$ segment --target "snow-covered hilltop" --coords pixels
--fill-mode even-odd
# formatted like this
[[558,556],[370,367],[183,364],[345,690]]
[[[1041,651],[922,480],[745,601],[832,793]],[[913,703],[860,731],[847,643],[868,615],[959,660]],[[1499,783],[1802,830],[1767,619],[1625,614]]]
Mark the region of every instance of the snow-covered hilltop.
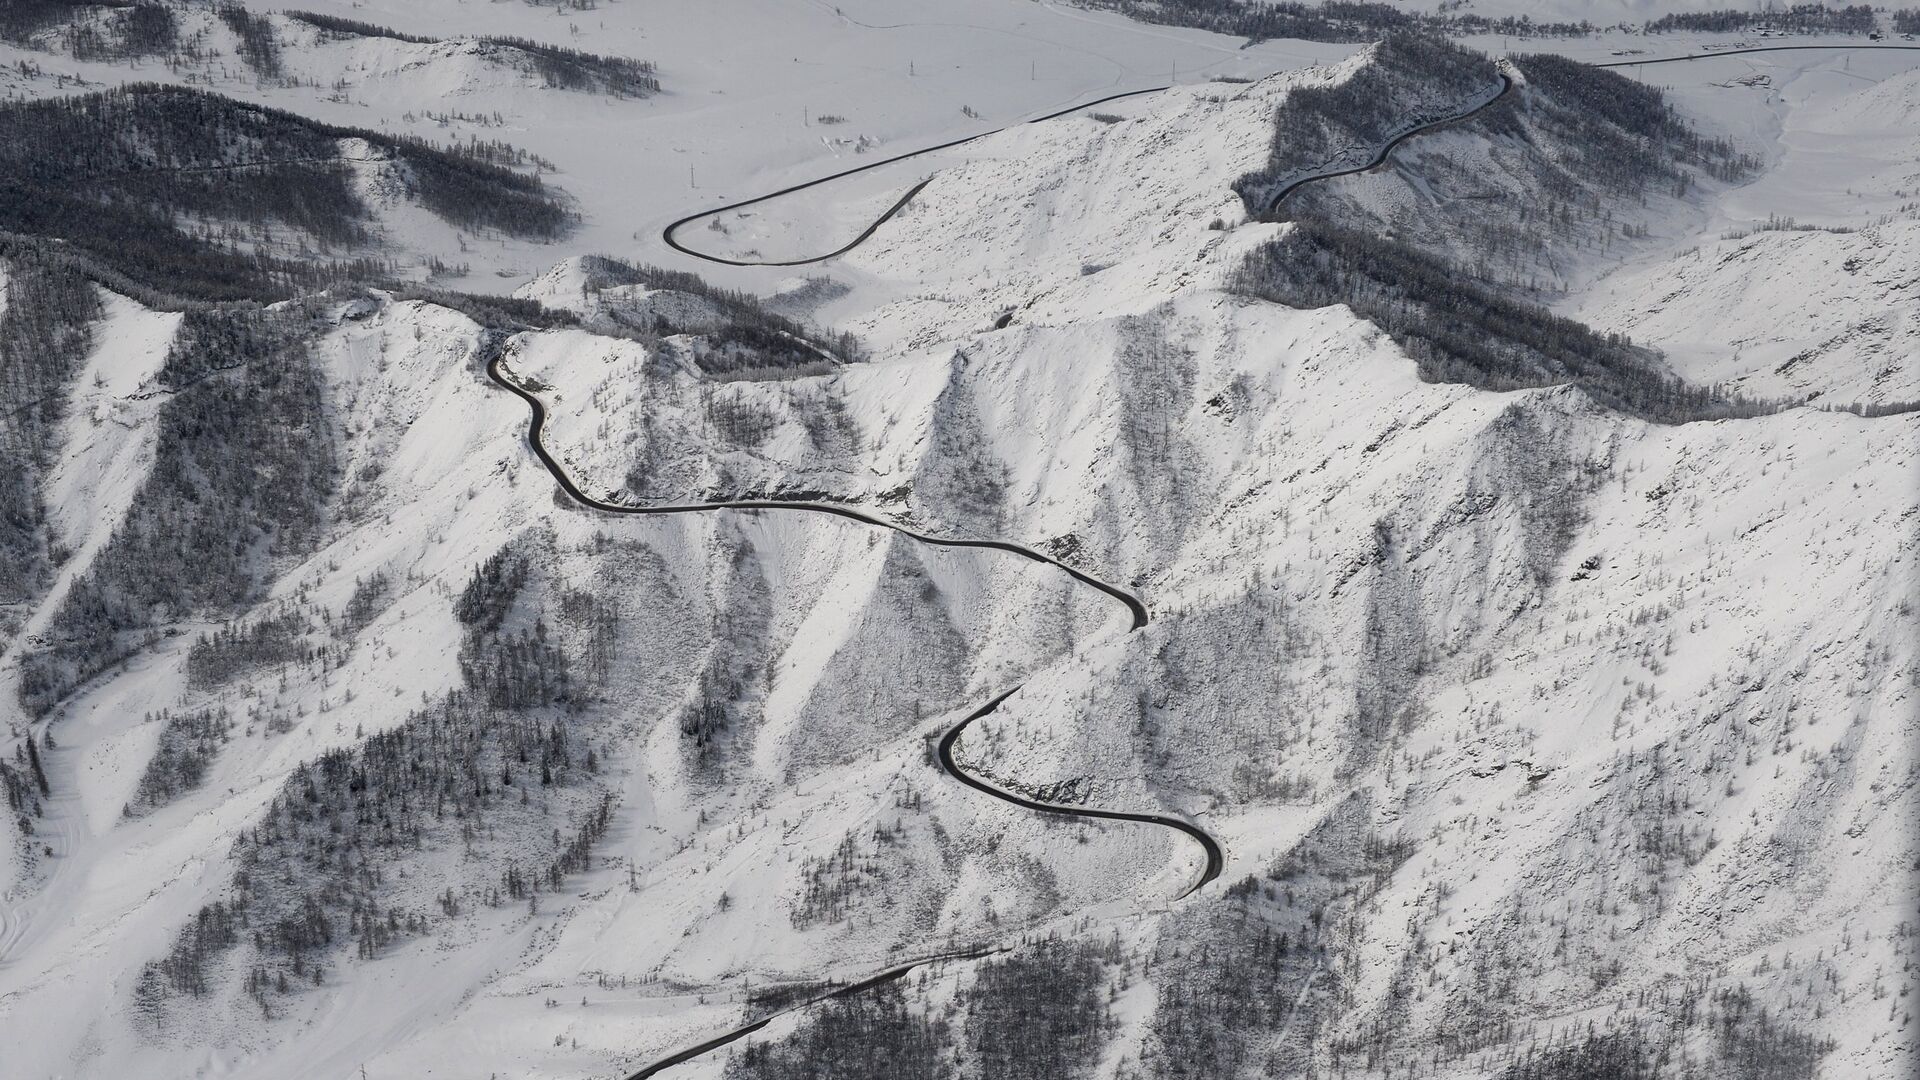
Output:
[[[1379,43],[1240,42],[1081,8],[1009,3],[801,6],[750,1],[677,11],[378,2],[302,15],[179,3],[168,68],[147,45],[161,17],[116,4],[6,30],[7,88],[74,129],[144,132],[32,181],[167,239],[117,252],[98,223],[20,214],[0,241],[0,710],[10,822],[0,834],[0,1043],[7,1076],[628,1076],[752,1027],[652,1074],[675,1077],[1890,1077],[1913,1068],[1920,468],[1912,168],[1886,142],[1920,129],[1920,51],[1756,53],[1612,74],[1565,60],[1736,43],[1739,37],[1610,32],[1517,42],[1508,59],[1398,32]],[[691,251],[752,264],[837,249],[926,182],[845,256],[802,268],[719,266],[661,243],[666,222],[869,160],[1002,127],[1003,131],[696,222],[678,235]],[[530,409],[542,407],[541,449],[581,497],[613,508],[772,500],[844,506],[919,534],[1030,548],[941,547],[871,522],[778,507],[619,515],[568,494],[528,444]],[[959,782],[939,762],[940,737],[1012,690],[952,742],[952,766],[1019,799],[1190,821],[1224,850],[1216,881],[1192,835],[1148,822],[1036,813]],[[411,140],[433,100],[475,103],[427,143]],[[1174,86],[1030,124],[1018,121],[1173,76]],[[184,100],[238,140],[205,139],[175,123]],[[1381,169],[1277,190],[1363,163],[1417,127]],[[178,87],[82,97],[142,77]]]

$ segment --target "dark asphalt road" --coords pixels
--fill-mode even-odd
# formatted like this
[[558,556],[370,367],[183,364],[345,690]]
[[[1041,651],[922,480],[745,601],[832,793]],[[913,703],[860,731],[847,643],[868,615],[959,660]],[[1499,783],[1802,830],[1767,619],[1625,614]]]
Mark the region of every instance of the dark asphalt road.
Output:
[[[502,373],[503,343],[493,340],[485,369],[492,381],[524,400],[532,413],[527,435],[530,447],[561,488],[578,503],[602,512],[625,515],[657,515],[731,510],[750,512],[780,510],[828,514],[895,531],[922,543],[943,547],[999,550],[1051,565],[1122,603],[1130,611],[1130,633],[1146,626],[1150,614],[1137,596],[1034,549],[1006,541],[941,537],[920,533],[864,511],[834,504],[773,500],[736,500],[657,506],[635,506],[606,502],[583,492],[545,446],[541,438],[547,414],[543,402]],[[944,733],[935,752],[942,769],[959,782],[995,798],[1041,814],[1157,825],[1177,830],[1200,844],[1205,861],[1193,884],[1179,895],[1183,899],[1221,875],[1225,852],[1217,840],[1194,823],[1174,816],[1045,803],[1002,789],[961,769],[951,751],[970,724],[992,713],[1021,688],[1016,687],[993,698]],[[819,262],[844,254],[870,237],[930,181],[922,180],[849,244],[823,256],[782,262],[743,262],[710,255],[683,246],[674,239],[675,231],[691,222],[995,134],[1001,128],[885,159],[678,219],[663,230],[663,242],[686,255],[716,263],[737,266],[788,266]],[[659,1060],[632,1074],[628,1080],[647,1080],[668,1069],[744,1038],[791,1011],[895,981],[925,965],[953,960],[976,959],[1007,951],[1010,946],[983,946],[972,949],[925,956],[818,995]],[[1302,178],[1277,192],[1267,204],[1270,214],[1287,196],[1305,184],[1370,170],[1384,163],[1395,148],[1413,136],[1469,118],[1504,97],[1515,84],[1503,73],[1500,93],[1468,112],[1414,128],[1390,141],[1365,165]],[[1798,46],[1784,45],[1593,65],[1600,67],[1623,67],[1766,52],[1824,48],[1920,50],[1920,46]],[[1040,122],[1109,101],[1167,89],[1156,87],[1109,96],[1028,121]]]

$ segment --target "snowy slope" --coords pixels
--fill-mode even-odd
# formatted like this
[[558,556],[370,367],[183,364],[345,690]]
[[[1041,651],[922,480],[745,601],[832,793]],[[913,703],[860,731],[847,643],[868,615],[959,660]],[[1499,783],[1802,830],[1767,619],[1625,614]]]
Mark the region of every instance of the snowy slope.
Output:
[[1663,348],[1691,379],[1725,383],[1761,397],[1808,397],[1834,403],[1911,401],[1920,393],[1913,371],[1914,135],[1920,115],[1920,70],[1899,57],[1778,54],[1790,60],[1751,59],[1745,66],[1766,80],[1751,86],[1725,78],[1733,61],[1714,60],[1679,89],[1682,102],[1737,132],[1771,159],[1770,167],[1751,183],[1735,188],[1707,207],[1712,221],[1693,239],[1667,241],[1672,253],[1654,251],[1621,267],[1563,305],[1579,318]]
[[[790,380],[703,379],[683,337],[611,336],[580,328],[491,331],[454,310],[416,301],[321,305],[312,345],[342,474],[317,548],[269,560],[266,597],[221,619],[239,626],[291,607],[327,659],[261,665],[209,686],[188,669],[195,640],[216,620],[190,616],[59,707],[42,857],[0,860],[0,1033],[20,1076],[618,1076],[757,1015],[756,991],[859,977],[934,951],[1047,937],[1115,944],[1094,1076],[1179,1075],[1192,1030],[1250,1048],[1243,1076],[1276,1061],[1354,1075],[1493,1076],[1537,1042],[1579,1038],[1590,1023],[1649,1025],[1713,1075],[1738,1075],[1714,1029],[1673,1015],[1742,986],[1777,1027],[1830,1041],[1822,1075],[1901,1076],[1914,1051],[1902,1004],[1911,947],[1919,467],[1914,413],[1873,419],[1801,408],[1758,419],[1661,427],[1608,412],[1566,386],[1502,394],[1421,382],[1409,356],[1342,306],[1298,312],[1222,291],[1241,257],[1288,226],[1247,222],[1228,183],[1265,160],[1269,119],[1291,88],[1346,77],[1356,60],[1240,83],[1202,83],[977,141],[946,155],[916,203],[837,264],[812,317],[861,335],[872,360]],[[427,49],[426,72],[513,111],[513,139],[554,159],[592,219],[580,246],[647,255],[657,224],[687,210],[675,142],[745,192],[821,169],[818,142],[763,115],[817,93],[891,142],[947,131],[962,96],[992,120],[1139,75],[1162,53],[1254,68],[1262,53],[1057,7],[980,2],[958,28],[938,16],[751,4],[700,14],[623,6],[561,18],[515,4],[459,12],[468,33],[580,24],[592,47],[658,58],[669,94],[646,102],[552,101]],[[262,951],[245,939],[217,956],[209,994],[138,1008],[140,975],[206,904],[234,895],[244,844],[302,763],[402,728],[463,681],[473,633],[459,611],[478,569],[501,550],[538,552],[538,571],[504,617],[572,656],[581,696],[514,715],[571,727],[602,756],[593,779],[534,792],[471,837],[449,820],[382,866],[381,902],[425,922],[362,959],[337,940],[318,984],[268,993],[272,1020],[239,985]],[[1595,325],[1657,346],[1688,377],[1849,402],[1912,398],[1910,304],[1874,310],[1913,277],[1910,220],[1853,232],[1674,237],[1565,303]],[[70,408],[51,498],[77,574],[140,485],[156,400],[141,397],[178,319],[111,295]],[[525,447],[526,409],[480,371],[492,346],[551,410],[546,442],[583,489],[630,501],[814,491],[929,530],[1028,543],[1143,594],[1154,621],[1128,636],[1118,606],[1053,570],[1000,552],[932,549],[860,523],[782,511],[617,519],[571,506]],[[938,773],[928,739],[1013,684],[1024,688],[961,740],[961,761],[1008,788],[1097,806],[1191,814],[1227,845],[1223,879],[1177,905],[1198,853],[1170,830],[1046,819],[982,797]],[[166,710],[221,707],[240,721],[195,789],[129,815]],[[1246,955],[1256,927],[1292,939],[1271,1022],[1220,1031],[1184,1010]],[[592,287],[577,260],[534,276],[536,251],[506,246],[474,264],[558,308],[667,305],[678,322],[704,314],[688,295]],[[539,858],[602,790],[617,807],[587,866],[528,900],[490,903],[502,857]],[[1795,159],[1796,102],[1740,98],[1775,171],[1665,220],[1740,222]],[[386,114],[423,100],[428,75],[373,51],[356,93]],[[962,961],[908,979],[916,1016],[959,1008],[984,966]],[[440,8],[388,2],[327,10],[431,32]],[[892,180],[784,211],[850,223]],[[331,115],[360,109],[288,87],[228,88]],[[723,287],[813,288],[787,271],[714,271]],[[1057,86],[1008,76],[1036,57],[1075,58]],[[735,239],[814,242],[768,212]],[[1903,111],[1830,154],[1874,156]],[[886,40],[885,71],[820,70]],[[375,574],[391,582],[361,622],[343,617]],[[725,1052],[668,1075],[722,1076]],[[767,1044],[804,1030],[811,1013],[766,1028]],[[949,74],[956,57],[991,58],[992,71]],[[1085,53],[1043,47],[1068,27]],[[719,698],[719,734],[692,737]]]
[[[1876,979],[1851,960],[1824,959],[1811,973],[1835,980],[1808,1000],[1805,963],[1773,979],[1782,951],[1832,958],[1869,931],[1895,955],[1910,831],[1911,617],[1915,461],[1911,416],[1877,421],[1799,411],[1761,420],[1661,427],[1609,416],[1568,390],[1497,396],[1417,383],[1408,362],[1336,311],[1289,314],[1209,292],[1237,248],[1269,227],[1208,228],[1231,204],[1202,180],[1225,171],[1182,138],[1234,147],[1236,103],[1176,95],[1080,145],[1021,131],[972,148],[973,163],[938,178],[914,210],[850,259],[863,277],[927,282],[922,294],[887,302],[858,324],[905,355],[825,380],[874,439],[864,486],[873,499],[912,483],[905,507],[924,520],[978,521],[982,508],[938,483],[943,428],[959,425],[972,454],[1007,471],[999,532],[1036,543],[1067,538],[1092,570],[1144,584],[1162,622],[1120,656],[1049,672],[965,741],[967,760],[1007,784],[1086,792],[1101,806],[1170,798],[1228,838],[1232,878],[1262,871],[1346,792],[1367,792],[1380,832],[1419,830],[1416,852],[1368,907],[1417,915],[1365,934],[1338,974],[1352,1014],[1330,1032],[1357,1037],[1374,1022],[1434,1033],[1464,1021],[1559,1025],[1589,1014],[1599,964],[1606,1001],[1629,1001],[1703,971],[1748,984],[1783,1018],[1840,1040],[1830,1067],[1882,1076],[1907,1052],[1898,1021],[1864,1015]],[[619,415],[671,422],[651,398],[679,380],[572,348],[536,366],[562,416],[553,440],[581,473],[617,476],[633,454]],[[750,487],[838,485],[850,472],[777,435],[727,471]],[[1536,972],[1520,999],[1469,992],[1474,966],[1528,955],[1550,920],[1590,959]],[[1153,220],[1160,230],[1130,250],[1100,220]],[[1655,335],[1678,368],[1706,374],[1689,340]],[[1438,992],[1404,998],[1409,965],[1437,966]],[[1688,299],[1744,328],[1748,313],[1703,289]],[[1849,869],[1829,875],[1781,855],[1831,850]],[[1434,960],[1432,941],[1470,936],[1465,959]],[[736,387],[777,409],[806,390]],[[1731,898],[1732,882],[1776,883],[1750,902]],[[1806,273],[1837,288],[1843,268]]]

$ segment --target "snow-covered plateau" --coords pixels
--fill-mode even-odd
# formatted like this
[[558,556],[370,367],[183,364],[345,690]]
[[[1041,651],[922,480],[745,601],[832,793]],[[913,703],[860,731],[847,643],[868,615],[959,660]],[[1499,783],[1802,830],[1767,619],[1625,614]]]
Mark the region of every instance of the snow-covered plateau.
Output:
[[[1920,51],[1895,50],[1907,11],[1877,13],[1876,38],[1740,31],[1635,28],[1713,4],[1550,3],[1536,17],[1608,23],[1578,37],[1260,43],[1168,24],[1127,8],[1020,0],[720,0],[697,4],[312,0],[309,13],[206,3],[33,4],[0,18],[0,162],[60,162],[1,176],[0,505],[0,1077],[586,1078],[1833,1078],[1913,1075],[1920,823]],[[950,146],[737,209],[754,196],[946,142]],[[55,130],[113,133],[111,149],[21,148]],[[1710,59],[1596,72],[1584,63],[1701,52]],[[1247,194],[1322,175],[1276,210]],[[1532,4],[1407,4],[1504,18]]]

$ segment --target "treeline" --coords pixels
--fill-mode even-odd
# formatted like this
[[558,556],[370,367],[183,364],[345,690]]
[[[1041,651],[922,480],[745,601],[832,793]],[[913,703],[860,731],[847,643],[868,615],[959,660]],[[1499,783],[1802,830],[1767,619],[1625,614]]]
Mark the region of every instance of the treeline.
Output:
[[[1391,236],[1428,237],[1433,248],[1478,237],[1479,220],[1453,221],[1451,208],[1429,208],[1429,219],[1398,229],[1361,203],[1340,202],[1334,186],[1315,184],[1298,190],[1279,210],[1295,222],[1285,235],[1255,250],[1231,276],[1229,287],[1246,295],[1306,309],[1344,304],[1385,331],[1415,360],[1422,378],[1501,391],[1573,382],[1608,407],[1661,423],[1767,414],[1783,407],[1778,402],[1750,401],[1674,378],[1646,351],[1511,295],[1421,243]],[[1469,120],[1467,129],[1512,148],[1510,170],[1547,196],[1546,206],[1518,206],[1520,221],[1554,236],[1576,231],[1590,219],[1610,235],[1616,223],[1600,203],[1599,192],[1641,199],[1649,182],[1670,182],[1683,189],[1693,167],[1730,180],[1755,167],[1725,140],[1705,139],[1680,119],[1658,91],[1610,72],[1551,55],[1531,55],[1520,60],[1528,79],[1519,105],[1502,102]],[[1373,62],[1339,87],[1297,89],[1277,113],[1273,158],[1266,169],[1235,184],[1256,214],[1271,192],[1320,169],[1349,146],[1378,147],[1391,136],[1395,110],[1433,101],[1456,101],[1490,70],[1486,57],[1448,42],[1400,34],[1383,41]],[[1488,259],[1508,250],[1496,243]]]
[[[1727,182],[1749,176],[1760,164],[1726,140],[1705,137],[1681,119],[1659,91],[1615,73],[1550,54],[1517,57],[1527,81],[1449,130],[1474,139],[1441,143],[1437,153],[1403,150],[1403,160],[1418,160],[1426,194],[1417,213],[1391,211],[1396,200],[1360,197],[1357,186],[1342,179],[1309,180],[1333,170],[1295,156],[1283,174],[1263,183],[1256,177],[1242,186],[1250,211],[1274,219],[1317,217],[1348,229],[1385,234],[1430,250],[1471,253],[1467,268],[1487,282],[1520,291],[1536,291],[1558,281],[1560,256],[1583,249],[1601,253],[1646,236],[1643,209],[1655,197],[1683,198],[1702,174]],[[1342,130],[1340,113],[1326,111],[1317,95],[1294,95],[1280,110],[1283,131],[1316,124],[1326,130]],[[1448,97],[1444,89],[1420,90],[1420,79],[1397,73],[1382,77],[1409,100]],[[1468,70],[1485,70],[1488,58],[1461,51],[1457,61]],[[1386,181],[1414,192],[1404,164],[1388,172]],[[1381,146],[1377,130],[1370,145],[1350,129],[1343,137],[1356,147]],[[1288,118],[1298,108],[1319,114],[1311,122]],[[1399,52],[1381,52],[1379,64],[1399,63]],[[1484,197],[1490,188],[1507,194],[1497,202]],[[1279,191],[1287,191],[1285,202],[1272,202]]]
[[1526,97],[1546,97],[1555,110],[1554,120],[1565,138],[1581,156],[1578,174],[1616,190],[1636,194],[1651,179],[1678,180],[1683,164],[1695,167],[1717,179],[1730,182],[1750,175],[1760,167],[1758,158],[1741,154],[1729,139],[1705,137],[1682,119],[1660,90],[1639,81],[1556,54],[1525,54],[1514,58],[1527,77]]
[[[572,681],[566,655],[551,639],[544,619],[536,617],[530,627],[523,625],[516,631],[502,628],[527,580],[530,568],[528,552],[510,545],[478,567],[455,603],[455,615],[466,627],[459,662],[466,685],[495,709],[528,709],[570,702]],[[540,766],[543,783],[550,783],[554,760],[543,755]],[[555,726],[553,754],[565,755],[564,731]]]
[[59,30],[59,45],[80,60],[116,60],[172,54],[180,43],[175,12],[165,4],[135,0],[12,0],[0,5],[0,39],[19,46],[33,47],[42,33]]
[[[639,312],[608,302],[591,322],[564,308],[551,308],[531,299],[461,293],[405,282],[383,283],[396,300],[415,300],[453,309],[496,332],[583,326],[598,333],[631,338],[657,345],[663,337],[684,335],[694,340],[690,355],[703,372],[721,380],[776,379],[821,374],[840,364],[864,360],[865,348],[852,333],[827,335],[766,309],[753,294],[715,287],[696,275],[591,255],[584,260],[589,292],[624,285],[643,285],[649,289],[689,293],[712,303],[716,319],[679,320],[657,311]],[[495,337],[490,347],[504,345],[504,338]]]
[[1658,423],[1763,415],[1780,410],[1780,403],[1750,401],[1686,383],[1662,371],[1652,356],[1619,335],[1600,335],[1581,323],[1496,291],[1446,260],[1396,241],[1314,220],[1302,220],[1280,238],[1259,247],[1231,276],[1229,288],[1241,294],[1304,309],[1344,304],[1385,331],[1415,360],[1422,378],[1432,382],[1455,382],[1497,391],[1570,383],[1580,386],[1603,404]]
[[737,741],[737,733],[755,718],[756,703],[747,688],[763,673],[755,659],[770,655],[769,637],[772,615],[766,578],[753,545],[742,539],[733,542],[727,558],[726,581],[711,634],[726,647],[711,649],[701,669],[690,701],[679,710],[678,721],[682,747],[695,773],[706,780],[717,779]]
[[353,638],[380,613],[391,592],[392,582],[385,572],[377,570],[364,579],[356,576],[354,588],[338,622],[332,628],[343,637]]
[[1117,939],[1106,943],[1048,940],[1014,955],[982,963],[972,984],[958,995],[967,1047],[961,1056],[966,1074],[997,1080],[1076,1080],[1093,1075],[1115,1025],[1106,994],[1108,966],[1120,963],[1121,951]]
[[[160,58],[172,63],[204,64],[214,58],[199,30],[183,31],[176,4],[156,0],[9,0],[0,6],[0,39],[21,46],[58,48],[80,60],[115,61]],[[490,62],[531,72],[552,89],[605,93],[622,98],[644,98],[660,92],[655,65],[651,61],[597,54],[512,36],[486,36],[470,39],[480,45],[479,55]],[[254,12],[235,0],[216,0],[211,13],[236,36],[239,58],[262,79],[282,79],[282,45],[273,16]],[[403,32],[386,26],[310,11],[284,11],[284,19],[310,26],[329,39],[376,38],[422,45],[441,44],[445,39]]]
[[[1676,1002],[1661,1001],[1669,1006],[1653,1016],[1616,1014],[1580,1027],[1552,1032],[1545,1040],[1535,1039],[1498,1074],[1497,1080],[1685,1080],[1690,1077],[1723,1080],[1815,1080],[1823,1059],[1836,1045],[1780,1021],[1758,1006],[1745,986],[1725,987],[1710,993],[1691,979]],[[1705,1029],[1709,1039],[1704,1053],[1689,1053],[1685,1037],[1691,1029]]]
[[51,795],[51,788],[39,755],[39,748],[31,736],[14,745],[13,762],[0,760],[0,790],[4,790],[10,814],[23,837],[33,835],[35,820],[44,815],[45,799]]
[[552,171],[556,168],[551,161],[499,139],[483,140],[476,135],[470,135],[465,142],[450,142],[446,148],[447,152],[468,160],[512,169],[531,166],[535,171]]
[[1834,405],[1817,405],[1822,411],[1837,412],[1844,412],[1864,418],[1874,418],[1920,412],[1920,400],[1906,400],[1904,401],[1868,402]]
[[484,37],[481,42],[520,53],[549,87],[566,90],[603,92],[619,97],[643,98],[658,93],[660,89],[654,64],[649,61],[595,54],[517,37]]
[[1735,33],[1767,28],[1793,33],[1814,34],[1863,34],[1872,32],[1877,26],[1873,8],[1866,4],[1832,7],[1821,4],[1792,4],[1780,9],[1769,3],[1766,10],[1723,10],[1669,14],[1644,23],[1646,33],[1692,32],[1697,33]]
[[158,377],[166,397],[158,412],[154,464],[114,535],[71,588],[46,630],[47,644],[23,657],[20,698],[31,715],[44,715],[74,687],[140,648],[162,624],[190,613],[223,613],[258,599],[271,563],[309,550],[318,540],[338,474],[321,377],[308,350],[308,315],[297,306],[276,311],[250,308],[188,310]]
[[[163,214],[278,222],[333,244],[365,240],[364,212],[339,161],[336,132],[286,113],[259,108],[198,90],[142,84],[120,89],[54,100],[12,103],[0,109],[0,159],[10,182],[42,190],[67,192],[100,204],[131,203]],[[246,170],[244,184],[220,174],[229,170]]]
[[177,936],[167,954],[144,968],[135,989],[136,1002],[150,1006],[164,996],[165,988],[198,997],[209,993],[208,967],[211,962],[240,940],[240,931],[245,927],[244,914],[223,903],[215,903],[201,908],[190,923]]
[[[397,302],[412,301],[431,304],[456,311],[491,331],[518,331],[530,329],[550,329],[579,326],[581,319],[572,311],[547,307],[535,300],[506,296],[481,295],[431,287],[412,282],[386,282],[381,287]],[[504,345],[505,337],[497,333],[488,340],[491,347]]]
[[1720,989],[1713,994],[1705,1019],[1714,1034],[1715,1051],[1734,1076],[1747,1080],[1812,1080],[1819,1075],[1821,1060],[1838,1045],[1831,1039],[1822,1039],[1780,1020],[1755,1002],[1744,984]]
[[[422,140],[322,124],[294,115],[187,88],[138,84],[114,90],[54,100],[0,104],[0,230],[60,239],[145,285],[200,299],[279,298],[346,279],[376,279],[386,274],[380,259],[332,254],[336,248],[367,245],[369,215],[339,154],[341,139],[362,138],[395,163],[417,200],[452,224],[536,239],[557,239],[576,218],[536,177],[435,147]],[[181,225],[182,216],[203,222],[197,229]]]
[[376,24],[303,10],[289,10],[284,13],[287,18],[312,26],[335,38],[379,38],[417,44],[439,44],[440,38],[410,34]]
[[1657,1080],[1665,1074],[1659,1049],[1637,1031],[1625,1030],[1588,1033],[1575,1042],[1551,1037],[1544,1046],[1529,1046],[1523,1057],[1507,1066],[1499,1075],[1498,1080]]
[[781,1041],[751,1042],[727,1061],[725,1080],[815,1080],[827,1076],[839,1080],[953,1080],[956,1074],[946,1055],[948,1025],[929,1021],[912,1009],[899,982],[890,982],[860,993],[831,998],[811,1010],[798,1029]]
[[[1254,40],[1289,39],[1339,43],[1367,42],[1399,31],[1454,36],[1493,35],[1527,38],[1583,37],[1603,32],[1603,28],[1587,21],[1537,21],[1527,15],[1489,16],[1455,10],[1409,11],[1386,3],[1333,0],[1313,4],[1291,0],[1090,0],[1089,5],[1111,10],[1141,22],[1188,27]],[[1798,34],[1838,33],[1861,34],[1874,30],[1874,11],[1867,5],[1793,4],[1781,10],[1726,10],[1666,15],[1640,24],[1644,33],[1695,32],[1735,33],[1767,28]],[[1895,11],[1896,29],[1901,15],[1913,13]]]
[[734,713],[745,695],[745,688],[724,657],[716,654],[702,670],[690,701],[679,711],[678,724],[683,741],[697,768],[703,771],[718,768],[726,746],[726,738],[734,726]]
[[[1320,1040],[1331,1004],[1339,999],[1359,960],[1350,948],[1360,914],[1406,859],[1411,845],[1373,831],[1371,801],[1358,792],[1340,801],[1299,841],[1260,874],[1244,877],[1216,897],[1181,912],[1157,939],[1149,964],[1157,998],[1143,1060],[1149,1076],[1180,1080],[1336,1073],[1347,1068],[1340,1056],[1355,1049]],[[1391,1028],[1356,1037],[1370,1041],[1390,1039],[1399,1033]],[[1378,1073],[1379,1062],[1370,1056],[1359,1074]]]
[[1208,1080],[1245,1075],[1249,1065],[1274,1062],[1263,1043],[1284,1033],[1293,1004],[1310,991],[1320,953],[1297,934],[1275,929],[1264,920],[1244,918],[1215,926],[1217,936],[1167,943],[1158,949],[1158,1004],[1153,1015],[1152,1032],[1156,1050],[1151,1075],[1172,1080]]
[[114,6],[104,10],[97,21],[75,22],[66,30],[65,43],[68,52],[78,60],[113,61],[174,54],[180,46],[179,26],[175,15],[170,8],[158,3],[137,3],[126,6]]
[[[380,145],[391,146],[404,168],[413,195],[427,208],[451,224],[471,229],[493,229],[521,238],[551,241],[565,236],[579,220],[577,214],[545,188],[538,174],[523,174],[488,160],[485,154],[469,155],[461,143],[442,148],[414,136],[384,137]],[[365,139],[366,132],[346,132]]]
[[16,45],[31,46],[36,36],[48,30],[63,27],[89,10],[126,9],[135,6],[134,0],[9,0],[0,6],[0,39]]
[[831,853],[824,857],[807,856],[800,871],[802,887],[789,913],[790,923],[799,930],[845,921],[865,899],[884,890],[889,883],[884,849],[897,845],[905,832],[904,821],[897,821],[893,827],[877,823],[869,835],[874,846],[870,854],[861,840],[865,830],[850,830]]
[[497,633],[524,586],[531,568],[526,553],[509,546],[491,556],[475,569],[454,604],[454,614],[472,636],[483,637]]

